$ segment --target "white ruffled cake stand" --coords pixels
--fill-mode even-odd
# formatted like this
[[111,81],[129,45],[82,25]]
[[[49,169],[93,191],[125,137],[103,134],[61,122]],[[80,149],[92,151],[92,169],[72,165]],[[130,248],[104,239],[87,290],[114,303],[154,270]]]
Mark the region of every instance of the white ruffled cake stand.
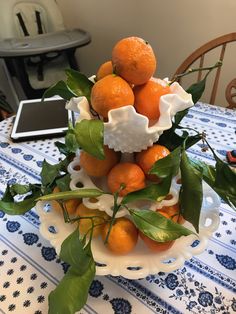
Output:
[[[204,183],[204,193],[203,204],[201,212],[199,228],[199,235],[182,236],[175,241],[172,247],[164,252],[158,253],[154,253],[147,249],[143,242],[139,240],[137,245],[133,251],[126,255],[116,255],[110,252],[104,245],[100,237],[92,239],[92,250],[94,258],[96,262],[96,275],[105,275],[122,276],[129,279],[136,279],[143,278],[150,274],[155,274],[159,272],[171,272],[183,266],[184,262],[193,256],[201,253],[207,248],[209,239],[219,226],[219,210],[220,202],[218,197],[214,191]],[[41,223],[40,227],[40,231],[44,238],[46,238],[56,250],[59,255],[62,242],[75,230],[76,224],[65,223],[62,214],[54,209],[49,202],[39,201],[36,205],[36,209],[39,215]],[[173,200],[164,200],[161,205],[169,205]],[[185,221],[184,226],[192,230],[192,225]]]
[[[145,245],[142,240],[139,240],[137,245],[133,251],[126,255],[116,255],[109,251],[104,245],[100,237],[92,239],[92,250],[94,258],[96,262],[96,275],[105,275],[122,276],[129,279],[134,279],[143,278],[150,274],[155,274],[161,271],[166,272],[170,272],[181,267],[187,259],[204,251],[213,232],[218,229],[219,221],[219,210],[220,202],[218,196],[208,185],[204,183],[203,188],[204,194],[199,226],[199,234],[195,235],[183,236],[176,240],[171,248],[163,252],[157,253],[151,252]],[[104,144],[115,150],[131,156],[133,152],[138,152],[151,146],[158,140],[161,134],[172,126],[172,118],[176,113],[192,106],[193,104],[191,95],[185,92],[178,83],[174,83],[170,86],[171,90],[171,94],[164,95],[160,99],[160,117],[158,121],[150,125],[148,118],[137,113],[132,105],[112,110],[108,113],[108,121],[104,123]],[[40,217],[41,224],[40,229],[41,234],[55,247],[57,253],[59,254],[62,243],[68,235],[74,231],[77,224],[65,223],[62,213],[55,210],[50,202],[39,201],[36,205],[36,209]],[[79,159],[79,151],[77,155],[67,168],[71,176],[70,189],[74,190],[82,188],[101,188],[101,181],[99,184],[90,178],[81,167],[78,171]],[[173,178],[169,194],[173,195],[170,199],[159,202],[146,202],[132,204],[132,208],[147,208],[151,210],[155,210],[164,206],[170,206],[178,203],[180,186],[178,183],[178,178]],[[95,119],[90,110],[89,103],[85,97],[80,97],[76,98],[72,98],[66,107],[80,114],[77,121]],[[84,205],[89,208],[95,208],[105,212],[112,217],[112,208],[114,201],[113,195],[105,194],[97,197],[97,202],[91,201],[87,198],[83,198]],[[121,208],[115,217],[120,217],[128,215],[127,209]],[[193,226],[189,223],[185,221],[184,226],[194,231]],[[166,85],[167,80],[158,80],[161,84]]]

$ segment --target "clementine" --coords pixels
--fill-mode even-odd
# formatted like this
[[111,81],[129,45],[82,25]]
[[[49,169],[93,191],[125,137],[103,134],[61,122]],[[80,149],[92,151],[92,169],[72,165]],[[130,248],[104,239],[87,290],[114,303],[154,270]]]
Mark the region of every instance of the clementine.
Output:
[[113,69],[112,62],[110,61],[106,61],[108,62],[103,63],[99,68],[96,75],[96,80],[99,80],[108,75],[113,73]]
[[125,79],[129,84],[140,85],[146,83],[153,75],[156,69],[157,62],[152,47],[144,39],[137,37],[127,37],[117,42],[112,51],[112,62],[115,73],[119,75]]
[[[138,231],[136,227],[132,221],[125,217],[120,218],[116,219],[112,227],[106,244],[106,247],[114,253],[117,254],[126,254],[133,250],[136,245],[138,238]],[[102,238],[104,242],[106,240],[110,225],[110,223],[106,223],[102,231]]]
[[[145,177],[144,173],[140,167],[136,164],[135,163],[131,163],[125,162],[127,163],[119,163],[111,169],[111,170],[108,175],[108,186],[111,192],[114,193],[119,191],[119,196],[124,196],[129,193],[143,188],[145,187]],[[123,189],[120,188],[123,186]]]
[[160,242],[155,241],[152,239],[148,237],[141,232],[139,232],[139,235],[140,237],[144,242],[148,248],[152,251],[157,253],[160,252],[167,250],[173,245],[174,241]]
[[148,82],[142,85],[136,86],[133,89],[135,97],[135,105],[134,105],[137,112],[145,116],[150,120],[158,120],[160,116],[160,112],[159,107],[161,95],[162,96],[170,93],[170,88],[167,84],[166,86],[161,84],[157,79],[151,78]]
[[137,164],[141,167],[145,174],[148,179],[152,181],[159,181],[159,180],[156,175],[150,174],[149,173],[149,172],[156,161],[167,156],[170,152],[167,148],[163,146],[158,144],[154,144],[154,145],[136,154],[136,160]]
[[114,74],[110,74],[95,83],[92,89],[91,94],[91,104],[94,110],[100,115],[104,118],[108,118],[108,112],[112,109],[114,109],[130,105],[134,106],[134,96],[133,91],[129,84],[123,79],[121,77]]
[[176,203],[176,204],[168,206],[163,206],[162,208],[158,209],[157,208],[157,212],[162,213],[160,214],[166,213],[172,221],[173,221],[177,223],[182,224],[186,221],[180,213],[180,208],[179,203]]
[[82,235],[87,234],[90,229],[91,231],[92,225],[94,225],[93,232],[93,237],[96,237],[101,234],[104,224],[108,221],[109,217],[106,213],[97,209],[93,209],[87,208],[82,202],[76,209],[75,216],[82,217],[92,217],[90,218],[85,218],[78,220],[79,230]]
[[105,176],[109,173],[110,169],[114,166],[119,162],[120,154],[111,149],[107,146],[104,146],[105,159],[101,160],[100,160],[84,151],[83,150],[80,154],[80,164],[81,166],[89,176],[100,177]]
[[[149,249],[154,252],[161,252],[167,250],[173,245],[174,241],[160,242],[154,240],[150,238],[144,234],[140,231],[139,230],[139,235],[140,237],[144,242]],[[169,214],[163,211],[164,212],[159,211],[159,213],[163,215],[165,217],[169,219],[170,218]]]

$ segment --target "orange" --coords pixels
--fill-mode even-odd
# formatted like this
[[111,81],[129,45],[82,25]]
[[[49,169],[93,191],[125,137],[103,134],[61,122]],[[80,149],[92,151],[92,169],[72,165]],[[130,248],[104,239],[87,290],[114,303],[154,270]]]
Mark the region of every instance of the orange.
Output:
[[101,160],[100,160],[84,151],[83,150],[80,154],[80,164],[81,166],[89,176],[100,177],[105,176],[109,173],[110,169],[114,166],[119,162],[120,154],[111,149],[106,146],[104,146],[105,159]]
[[157,253],[160,252],[167,250],[173,245],[174,241],[160,242],[155,241],[152,239],[151,239],[145,235],[141,232],[139,232],[140,237],[144,242],[148,248],[152,251]]
[[[93,230],[93,237],[96,237],[101,234],[104,224],[108,221],[109,217],[106,213],[97,209],[90,209],[86,207],[82,202],[77,208],[75,214],[75,216],[83,217],[90,217],[97,216],[93,218],[94,229]],[[82,235],[88,234],[89,236],[89,230],[91,230],[92,226],[92,220],[89,218],[87,219],[86,218],[78,220],[79,228],[79,230]]]
[[[154,252],[161,252],[167,250],[173,245],[174,241],[160,242],[154,240],[150,238],[144,234],[140,231],[139,230],[139,235],[140,237],[144,242],[149,249]],[[165,217],[169,219],[169,215],[165,212],[158,212],[161,214]]]
[[141,167],[145,174],[148,179],[152,181],[159,181],[159,180],[156,175],[149,174],[149,172],[156,161],[167,156],[170,152],[167,148],[163,146],[158,144],[154,144],[154,145],[145,150],[142,151],[136,154],[136,163]]
[[[63,203],[66,209],[69,214],[70,215],[74,215],[75,212],[77,207],[81,202],[81,200],[79,199],[68,199],[70,200],[65,200]],[[52,201],[52,205],[55,210],[62,211],[62,209],[59,203],[55,200],[56,201]],[[53,193],[57,193],[61,191],[60,190],[58,186],[57,186],[53,189]]]
[[162,96],[170,93],[170,88],[168,85],[164,86],[158,82],[158,80],[151,78],[147,83],[139,86],[135,86],[133,90],[134,91],[135,99],[135,105],[134,105],[137,112],[145,116],[150,120],[158,120],[160,116],[160,112],[159,108],[160,98]]
[[128,83],[136,85],[140,85],[146,83],[153,75],[156,69],[157,62],[152,47],[146,41],[141,38],[137,37],[129,37],[121,40],[117,42],[112,51],[112,61],[114,72],[124,78]]
[[[127,218],[123,217],[121,218],[116,219],[111,229],[106,246],[111,251],[116,254],[126,254],[133,250],[137,242],[138,238],[138,230],[132,221]],[[102,237],[103,241],[105,241],[107,236],[110,224],[111,223],[107,223],[103,229],[102,232]]]
[[[145,187],[145,177],[144,173],[140,167],[136,164],[135,163],[131,163],[125,162],[127,163],[120,163],[113,167],[109,173],[108,176],[108,187],[112,193],[114,193],[120,190],[119,194],[120,196],[124,196],[129,193],[143,188]],[[120,189],[123,184],[124,188]]]
[[186,221],[185,220],[181,214],[180,215],[180,210],[179,203],[176,203],[176,204],[168,206],[163,206],[162,208],[158,209],[157,208],[157,213],[158,212],[162,214],[166,213],[169,217],[173,221],[177,223],[182,224]]
[[134,96],[133,91],[129,84],[123,79],[121,77],[114,74],[110,74],[95,83],[92,89],[91,94],[91,104],[94,110],[100,115],[104,118],[108,118],[108,112],[112,109],[123,107],[129,105],[134,105]]
[[96,75],[96,80],[99,80],[108,75],[113,73],[113,69],[112,62],[110,61],[106,61],[108,62],[103,63],[99,68]]

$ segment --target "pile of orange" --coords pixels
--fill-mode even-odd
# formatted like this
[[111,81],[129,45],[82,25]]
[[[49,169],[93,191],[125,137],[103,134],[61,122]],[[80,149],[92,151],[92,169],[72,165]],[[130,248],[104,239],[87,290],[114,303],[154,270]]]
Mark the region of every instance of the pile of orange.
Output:
[[152,48],[148,42],[141,38],[137,37],[129,37],[118,41],[112,50],[111,56],[111,60],[107,61],[100,66],[96,75],[96,82],[92,88],[91,97],[91,106],[102,118],[106,119],[110,110],[129,105],[134,106],[137,112],[147,117],[151,124],[159,119],[160,115],[159,105],[161,96],[170,93],[170,87],[162,81],[154,78],[153,76],[157,68],[157,60]]
[[[90,177],[100,178],[106,181],[110,193],[118,193],[122,198],[129,193],[145,188],[149,181],[153,181],[158,184],[162,180],[155,175],[150,175],[149,172],[155,162],[165,157],[170,153],[168,149],[162,145],[154,144],[154,145],[138,153],[133,154],[134,162],[126,162],[121,160],[121,153],[115,151],[104,145],[105,159],[100,160],[82,151],[80,157],[80,165]],[[139,231],[132,221],[127,217],[116,219],[114,224],[111,229],[107,241],[106,240],[111,220],[107,215],[102,215],[102,211],[86,208],[83,204],[79,204],[76,211],[76,216],[83,217],[97,216],[93,219],[94,227],[95,225],[93,236],[101,235],[103,240],[106,241],[106,247],[115,254],[126,254],[134,249],[139,237],[143,240],[148,249],[154,252],[160,252],[168,249],[173,245],[173,241],[163,243],[154,241]],[[179,223],[183,223],[184,219],[180,214],[180,209],[178,204],[173,205],[156,210],[167,218]],[[92,220],[83,218],[79,221],[80,233],[87,234],[92,227]]]
[[[162,81],[154,78],[153,76],[157,66],[157,61],[152,48],[145,40],[137,37],[129,37],[121,40],[114,46],[110,60],[102,64],[97,71],[95,83],[91,92],[91,106],[106,122],[110,110],[130,105],[135,107],[136,111],[145,116],[151,121],[158,121],[160,114],[159,105],[161,96],[170,93],[170,87]],[[149,173],[154,163],[160,159],[165,157],[170,153],[168,149],[162,145],[154,144],[154,145],[138,153],[134,153],[132,162],[123,161],[121,153],[104,146],[105,159],[100,160],[90,155],[86,152],[82,151],[80,155],[80,165],[90,177],[101,178],[106,181],[109,192],[123,197],[129,193],[145,188],[149,181],[153,181],[157,184],[161,181],[157,176]],[[94,227],[93,236],[101,235],[106,247],[115,254],[126,254],[133,250],[136,245],[139,238],[143,240],[146,246],[153,251],[157,252],[165,250],[172,246],[173,242],[160,243],[152,240],[138,230],[134,223],[127,217],[115,219],[114,223],[111,227],[111,218],[97,209],[91,209],[87,208],[82,204],[78,204],[74,214],[80,218],[79,223],[80,232],[85,235]],[[179,213],[179,208],[177,204],[176,205],[159,209],[158,212],[167,218],[179,223],[183,223],[183,219]]]

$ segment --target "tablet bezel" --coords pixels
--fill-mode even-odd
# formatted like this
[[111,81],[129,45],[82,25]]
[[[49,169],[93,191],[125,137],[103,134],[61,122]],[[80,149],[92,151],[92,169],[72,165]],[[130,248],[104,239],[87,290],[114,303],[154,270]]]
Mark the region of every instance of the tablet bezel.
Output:
[[[67,127],[53,128],[40,130],[32,131],[20,132],[16,132],[18,125],[20,120],[21,114],[24,104],[34,103],[38,103],[42,101],[41,99],[35,99],[31,100],[24,100],[20,102],[15,119],[12,130],[11,135],[11,139],[14,141],[21,141],[27,139],[33,139],[53,137],[63,136],[66,132],[68,130],[68,126]],[[46,98],[43,100],[48,102],[58,100],[63,100],[63,98],[59,97],[53,97],[51,98]],[[73,122],[73,118],[72,113],[70,110],[66,110],[68,111],[68,125],[71,120],[72,123]],[[66,100],[65,103],[66,105]]]

